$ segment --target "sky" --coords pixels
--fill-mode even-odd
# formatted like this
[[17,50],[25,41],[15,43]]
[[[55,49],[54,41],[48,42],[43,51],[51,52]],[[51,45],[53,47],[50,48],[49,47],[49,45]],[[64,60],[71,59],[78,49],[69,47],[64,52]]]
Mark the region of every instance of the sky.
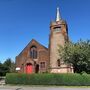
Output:
[[14,62],[15,61],[15,57],[19,54],[28,43],[33,39],[37,40],[38,42],[47,47],[48,47],[49,42],[50,24],[51,21],[55,21],[56,15],[56,8],[59,7],[60,9],[60,14],[62,19],[67,21],[69,34],[69,37],[71,41],[76,42],[81,39],[85,40],[90,39],[90,0],[0,0],[0,62],[4,62],[7,58],[11,58]]

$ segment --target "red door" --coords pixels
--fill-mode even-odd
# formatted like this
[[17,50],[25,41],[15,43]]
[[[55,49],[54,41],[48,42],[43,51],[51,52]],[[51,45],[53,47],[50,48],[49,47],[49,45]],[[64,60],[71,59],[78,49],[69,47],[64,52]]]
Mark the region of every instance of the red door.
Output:
[[32,65],[31,64],[27,64],[26,67],[26,73],[28,74],[32,73]]

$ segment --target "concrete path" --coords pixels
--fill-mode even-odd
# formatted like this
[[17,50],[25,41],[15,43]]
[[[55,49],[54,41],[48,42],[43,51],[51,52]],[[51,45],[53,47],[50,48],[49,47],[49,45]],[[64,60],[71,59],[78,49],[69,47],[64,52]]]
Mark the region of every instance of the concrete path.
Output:
[[79,88],[76,87],[72,88],[74,87],[69,88],[71,87],[66,87],[52,86],[45,87],[41,86],[40,87],[38,86],[0,86],[0,90],[90,90],[90,87],[85,88],[87,87],[82,88],[84,87],[77,87]]
[[5,85],[5,77],[0,77],[0,85]]

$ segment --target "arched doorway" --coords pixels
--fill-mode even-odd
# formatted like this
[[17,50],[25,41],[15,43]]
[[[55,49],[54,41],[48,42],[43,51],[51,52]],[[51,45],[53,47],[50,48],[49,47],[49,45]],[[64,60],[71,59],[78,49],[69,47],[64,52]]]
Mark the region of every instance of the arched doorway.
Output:
[[39,71],[39,66],[40,65],[36,64],[35,71],[35,73],[38,73]]
[[31,63],[27,63],[26,66],[26,73],[29,74],[33,72],[33,67]]

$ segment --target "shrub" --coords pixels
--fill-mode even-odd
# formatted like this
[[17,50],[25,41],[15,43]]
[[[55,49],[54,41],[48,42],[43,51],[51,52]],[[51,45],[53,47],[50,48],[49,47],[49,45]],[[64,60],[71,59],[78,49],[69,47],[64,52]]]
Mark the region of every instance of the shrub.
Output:
[[82,74],[84,75],[76,74],[27,74],[13,73],[9,73],[7,74],[6,75],[6,81],[5,79],[7,85],[8,84],[17,84],[32,85],[53,85],[66,86],[64,85],[69,86],[83,86],[81,85],[86,86],[90,85],[90,75],[88,74]]

